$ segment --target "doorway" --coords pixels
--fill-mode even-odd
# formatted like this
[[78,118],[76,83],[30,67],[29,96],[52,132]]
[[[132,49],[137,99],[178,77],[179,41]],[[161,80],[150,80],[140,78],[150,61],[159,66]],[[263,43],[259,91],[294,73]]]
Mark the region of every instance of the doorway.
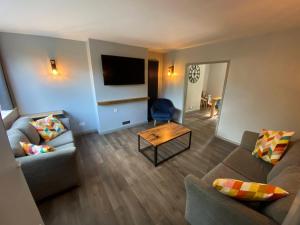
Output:
[[184,105],[183,122],[188,125],[200,127],[206,126],[214,132],[217,126],[222,110],[222,106],[224,93],[226,86],[226,82],[229,69],[229,61],[222,61],[218,62],[196,63],[187,64],[186,69],[186,77],[185,94]]
[[153,120],[151,114],[151,108],[153,103],[158,97],[158,74],[159,62],[155,60],[149,60],[148,63],[148,98],[149,96],[148,105],[148,121],[152,121]]

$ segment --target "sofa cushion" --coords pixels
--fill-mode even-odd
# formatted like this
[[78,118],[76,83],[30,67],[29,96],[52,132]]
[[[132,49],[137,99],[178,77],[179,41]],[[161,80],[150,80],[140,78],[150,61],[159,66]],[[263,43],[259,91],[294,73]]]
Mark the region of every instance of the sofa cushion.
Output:
[[74,142],[74,140],[73,136],[72,131],[69,130],[62,134],[49,141],[45,142],[42,143],[45,144],[49,145],[53,147],[57,147],[63,145],[73,142]]
[[269,183],[273,185],[279,186],[289,192],[289,195],[285,197],[274,202],[263,203],[265,204],[263,208],[262,207],[262,212],[276,221],[277,223],[282,224],[282,223],[290,208],[300,188],[300,167],[296,166],[292,166],[285,169],[278,175],[272,179]]
[[260,134],[258,139],[257,140],[255,148],[253,152],[252,153],[255,157],[260,158],[265,161],[274,165],[279,162],[279,161],[283,155],[287,148],[289,143],[290,138],[296,133],[292,131],[276,131],[263,129]]
[[39,155],[37,154],[52,152],[54,150],[53,147],[46,145],[36,145],[26,142],[20,142],[20,143],[22,147],[22,148],[27,155]]
[[35,121],[32,121],[31,123],[35,128],[43,139],[48,142],[48,141],[52,140],[56,137],[65,132],[66,130],[62,123],[61,123],[59,119],[52,115],[50,115],[46,117]]
[[252,152],[255,148],[256,143],[259,136],[259,133],[249,131],[245,131],[243,134],[240,146],[243,148]]
[[286,168],[290,166],[300,166],[300,140],[296,141],[291,143],[282,159],[274,166],[268,175],[267,179],[268,181],[268,182],[274,178],[278,175]]
[[7,133],[8,139],[10,143],[10,145],[15,156],[15,157],[19,157],[24,156],[26,155],[22,148],[20,144],[20,142],[29,142],[28,138],[19,130],[17,129],[12,128],[7,131]]
[[27,117],[20,117],[13,123],[12,128],[14,128],[19,129],[22,133],[26,135],[30,142],[34,144],[39,144],[40,142],[40,137],[36,129],[29,123],[33,121],[31,118]]
[[214,181],[215,180],[219,178],[229,178],[241,180],[248,181],[250,180],[237,172],[231,169],[222,163],[220,163],[213,169],[206,174],[202,179],[204,182],[211,186],[213,186],[212,185]]
[[224,159],[223,164],[235,171],[239,173],[248,179],[252,181],[264,183],[266,183],[268,174],[272,168],[272,165],[252,156],[251,152],[248,150],[241,147],[238,147],[232,152]]
[[222,178],[218,178],[220,179],[216,179],[213,183],[213,187],[217,189],[219,192],[230,197],[241,200],[246,201],[265,201],[276,200],[284,197],[288,195],[289,193],[283,189],[277,186],[273,186],[273,185],[254,182],[247,182],[239,180],[234,179]]

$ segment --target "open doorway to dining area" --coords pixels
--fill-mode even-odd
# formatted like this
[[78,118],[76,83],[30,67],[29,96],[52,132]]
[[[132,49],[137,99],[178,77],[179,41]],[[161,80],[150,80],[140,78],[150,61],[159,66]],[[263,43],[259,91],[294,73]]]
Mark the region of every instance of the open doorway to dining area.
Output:
[[186,125],[201,127],[203,126],[207,126],[209,133],[214,133],[216,128],[217,123],[220,116],[224,92],[226,85],[227,74],[228,74],[229,61],[224,61],[220,62],[196,63],[187,64],[186,71],[186,89],[185,100],[184,115],[183,120]]

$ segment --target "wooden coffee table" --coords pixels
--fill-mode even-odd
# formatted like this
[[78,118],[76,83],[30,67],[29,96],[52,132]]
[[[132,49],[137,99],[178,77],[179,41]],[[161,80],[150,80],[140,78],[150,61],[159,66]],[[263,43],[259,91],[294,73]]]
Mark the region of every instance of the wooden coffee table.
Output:
[[[189,129],[179,124],[171,122],[166,124],[162,125],[142,131],[138,133],[138,148],[139,152],[140,152],[156,166],[161,163],[173,157],[190,148],[191,142],[192,131]],[[189,140],[188,145],[181,150],[170,156],[164,159],[159,162],[157,161],[157,157],[158,147],[164,144],[180,137],[189,134]],[[142,149],[141,148],[141,138],[150,144],[150,147],[152,147],[154,152],[154,159],[150,158],[147,154],[144,153],[144,150],[149,149],[149,146]]]

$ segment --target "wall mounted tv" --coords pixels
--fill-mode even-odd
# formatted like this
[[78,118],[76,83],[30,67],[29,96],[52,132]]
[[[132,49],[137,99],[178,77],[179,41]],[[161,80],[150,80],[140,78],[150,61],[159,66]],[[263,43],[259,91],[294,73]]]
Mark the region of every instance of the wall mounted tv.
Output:
[[145,68],[145,60],[138,58],[133,58],[116,56],[106,55],[101,55],[102,64],[104,81],[104,85],[124,85],[141,84],[145,84],[145,74],[144,76]]

